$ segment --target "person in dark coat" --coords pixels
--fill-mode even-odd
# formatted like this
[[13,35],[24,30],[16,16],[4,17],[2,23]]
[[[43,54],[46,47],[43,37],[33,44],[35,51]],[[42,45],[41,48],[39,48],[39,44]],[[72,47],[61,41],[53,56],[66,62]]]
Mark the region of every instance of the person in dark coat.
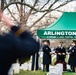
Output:
[[32,63],[31,70],[38,70],[39,68],[39,62],[38,64],[39,57],[39,53],[38,52],[33,55],[32,56]]
[[[57,61],[62,60],[60,61],[65,61],[65,58],[67,56],[61,53],[65,53],[66,55],[66,51],[64,47],[63,46],[63,42],[60,42],[58,47],[57,47],[55,52],[57,53]],[[60,53],[60,54],[59,55],[59,53]]]
[[66,64],[65,60],[66,56],[66,50],[63,46],[63,42],[60,42],[59,45],[55,50],[55,51],[57,54],[56,60],[55,64],[59,63],[63,63],[63,70],[66,70]]
[[28,58],[26,57],[30,58],[30,56],[38,52],[39,50],[39,42],[36,41],[28,31],[24,30],[19,26],[15,26],[14,24],[15,23],[10,20],[12,19],[7,18],[1,11],[0,13],[0,17],[1,21],[7,25],[11,29],[9,33],[6,33],[2,35],[0,35],[0,75],[8,75],[8,72],[11,65],[17,58],[21,59],[24,58]]
[[50,44],[49,40],[45,40],[43,43],[43,49],[42,47],[43,53],[43,71],[49,72],[49,64],[51,64],[51,53],[50,55],[51,50],[49,46],[50,46]]
[[72,48],[68,51],[70,55],[68,62],[68,64],[72,66],[72,71],[75,72],[76,72],[76,40],[73,40],[72,44]]

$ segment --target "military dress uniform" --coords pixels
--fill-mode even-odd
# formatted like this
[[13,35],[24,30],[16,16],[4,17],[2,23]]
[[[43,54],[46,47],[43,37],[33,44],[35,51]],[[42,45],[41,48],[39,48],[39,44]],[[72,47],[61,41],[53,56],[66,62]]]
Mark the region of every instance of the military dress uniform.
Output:
[[42,49],[43,51],[43,71],[49,72],[49,64],[51,64],[51,53],[50,55],[51,50],[49,46],[48,45],[44,45]]
[[12,27],[10,32],[6,34],[0,35],[0,75],[7,75],[8,73],[8,71],[11,65],[17,58],[21,59],[24,58],[29,57],[35,53],[39,51],[39,42],[36,41],[28,31],[26,31],[20,30],[20,26],[14,26]]
[[72,66],[73,67],[73,71],[75,71],[75,69],[74,69],[76,66],[76,45],[74,46],[68,51],[70,55],[69,57],[68,64]]
[[[61,54],[64,53],[66,54],[66,51],[64,47],[60,48],[62,47],[57,47],[55,52],[57,53],[57,61],[62,60],[60,61],[65,61],[65,59],[66,55]],[[60,52],[61,55],[59,55]]]
[[[66,56],[66,51],[64,47],[57,47],[55,52],[57,53],[56,61],[55,64],[60,63],[64,64],[63,65],[63,69],[65,72],[66,68],[66,64],[65,60]],[[64,52],[64,56],[63,54]],[[59,53],[60,53],[60,54],[59,55]]]

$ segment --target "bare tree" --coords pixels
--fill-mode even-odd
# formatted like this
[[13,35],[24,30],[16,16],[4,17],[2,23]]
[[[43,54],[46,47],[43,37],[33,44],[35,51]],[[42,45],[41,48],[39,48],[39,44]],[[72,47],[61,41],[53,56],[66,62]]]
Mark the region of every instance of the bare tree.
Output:
[[[25,27],[27,29],[31,30],[31,28],[36,27],[37,27],[38,24],[36,23],[39,23],[42,18],[43,18],[51,12],[56,10],[61,7],[69,3],[70,2],[75,1],[73,0],[1,0],[1,9],[4,11],[7,9],[13,18],[16,22],[21,23],[21,25]],[[47,26],[48,22],[48,21],[44,24]],[[15,14],[18,15],[18,19],[15,15]],[[57,2],[58,4],[56,7]],[[13,11],[11,11],[12,8]]]

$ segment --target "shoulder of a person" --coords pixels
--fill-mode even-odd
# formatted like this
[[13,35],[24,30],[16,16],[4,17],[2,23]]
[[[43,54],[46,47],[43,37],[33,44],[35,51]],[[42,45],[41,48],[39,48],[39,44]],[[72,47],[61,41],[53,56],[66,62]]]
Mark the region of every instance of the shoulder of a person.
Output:
[[65,49],[65,47],[62,48]]
[[44,45],[44,47],[48,47],[48,45]]
[[60,49],[60,47],[55,48],[58,49]]
[[73,46],[72,49],[76,49],[76,46]]

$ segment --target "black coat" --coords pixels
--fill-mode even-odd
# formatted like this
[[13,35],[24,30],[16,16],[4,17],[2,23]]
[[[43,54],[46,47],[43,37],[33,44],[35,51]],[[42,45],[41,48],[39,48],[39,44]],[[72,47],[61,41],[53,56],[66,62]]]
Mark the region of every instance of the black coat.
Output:
[[73,48],[68,51],[70,54],[70,56],[68,62],[69,65],[76,67],[76,45],[73,47],[71,47]]
[[67,55],[60,55],[57,53],[66,53],[66,51],[64,47],[61,48],[59,47],[56,48],[57,57],[57,61],[61,60],[64,61],[66,56]]
[[51,49],[48,47],[50,46],[44,45],[42,49],[43,49],[43,64],[51,64],[51,53],[50,55]]
[[18,58],[30,57],[31,55],[39,51],[39,44],[32,36],[29,32],[25,31],[19,36],[19,37],[14,34],[14,33],[20,28],[15,26],[11,28],[12,32],[11,30],[8,34],[0,35],[0,75],[7,75],[8,71],[10,67],[13,62],[14,61]]

